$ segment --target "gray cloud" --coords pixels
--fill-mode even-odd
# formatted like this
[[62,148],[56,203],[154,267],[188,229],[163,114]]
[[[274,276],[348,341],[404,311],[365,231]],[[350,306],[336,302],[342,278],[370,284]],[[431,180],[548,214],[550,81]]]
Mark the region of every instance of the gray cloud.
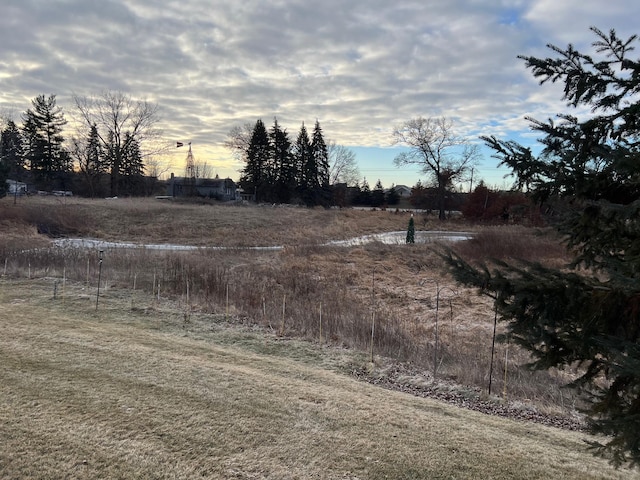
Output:
[[630,0],[609,2],[604,10],[601,0],[466,0],[436,1],[326,0],[320,3],[297,0],[254,0],[239,2],[200,0],[163,1],[9,0],[0,7],[0,110],[23,112],[35,95],[55,93],[64,108],[71,109],[71,94],[96,95],[105,90],[118,90],[159,104],[166,138],[193,141],[199,151],[228,163],[230,155],[220,148],[231,127],[261,118],[269,125],[275,115],[294,137],[302,120],[310,124],[319,118],[327,137],[348,146],[388,146],[391,127],[414,116],[444,115],[454,119],[466,133],[516,134],[525,127],[524,114],[545,118],[563,109],[557,88],[540,89],[517,58],[518,54],[546,55],[545,44],[588,46],[593,39],[587,27],[614,28],[624,35],[632,35],[640,5]]

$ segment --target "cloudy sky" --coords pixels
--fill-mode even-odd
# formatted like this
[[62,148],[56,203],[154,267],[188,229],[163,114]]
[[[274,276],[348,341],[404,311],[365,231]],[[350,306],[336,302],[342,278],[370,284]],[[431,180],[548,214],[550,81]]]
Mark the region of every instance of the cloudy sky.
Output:
[[[397,169],[392,162],[399,149],[391,147],[393,127],[415,116],[445,116],[453,120],[458,132],[476,141],[479,134],[488,134],[528,141],[525,115],[546,119],[565,109],[557,86],[538,86],[516,55],[548,56],[547,42],[563,47],[570,43],[587,50],[594,38],[588,28],[593,25],[605,31],[614,28],[623,38],[639,32],[640,2],[631,0],[229,0],[4,0],[0,6],[0,113],[17,121],[35,96],[54,94],[67,113],[72,110],[72,94],[97,96],[103,91],[117,91],[158,103],[165,142],[191,141],[196,159],[211,165],[218,174],[237,179],[240,166],[222,145],[232,127],[262,119],[270,127],[275,116],[294,140],[303,121],[311,127],[318,118],[326,138],[354,150],[362,173],[372,186],[380,178],[386,188],[393,183],[412,185],[426,176],[413,167]],[[487,151],[478,174],[494,186],[506,183]],[[184,172],[185,150],[177,150],[169,159],[176,174]]]

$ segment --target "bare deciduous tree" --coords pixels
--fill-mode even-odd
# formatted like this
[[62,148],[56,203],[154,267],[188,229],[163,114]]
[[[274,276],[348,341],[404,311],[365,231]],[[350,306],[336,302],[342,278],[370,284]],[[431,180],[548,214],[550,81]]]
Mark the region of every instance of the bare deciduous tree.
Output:
[[149,177],[158,178],[162,177],[165,174],[173,167],[172,163],[162,160],[156,156],[150,156],[145,159],[145,172]]
[[71,137],[71,144],[70,153],[77,167],[81,172],[89,194],[92,198],[97,194],[103,192],[98,192],[101,176],[106,173],[108,169],[107,160],[103,152],[97,133],[97,127],[92,126],[88,134],[85,138]]
[[241,126],[234,126],[228,134],[228,138],[224,143],[225,147],[231,150],[232,154],[237,161],[245,162],[247,159],[247,155],[253,134],[254,124],[246,123]]
[[480,156],[477,145],[473,145],[464,137],[457,135],[454,131],[452,121],[442,117],[432,117],[428,118],[418,117],[407,121],[393,130],[394,144],[406,146],[408,150],[397,155],[394,160],[395,166],[400,166],[413,164],[421,167],[423,172],[430,176],[436,185],[438,194],[439,216],[441,220],[445,219],[445,200],[447,188],[451,186],[455,180],[459,179],[469,172]]
[[213,165],[211,165],[206,161],[195,161],[195,174],[196,178],[207,179],[214,178],[214,170]]
[[[118,196],[119,176],[124,154],[129,149],[131,142],[136,142],[142,146],[144,142],[159,137],[159,132],[155,127],[159,120],[157,105],[143,100],[134,100],[128,95],[121,92],[105,91],[100,96],[92,97],[74,95],[73,99],[82,124],[88,129],[93,125],[97,126],[98,136],[101,144],[110,157],[110,175],[111,181],[110,190],[112,196]],[[143,157],[156,153],[144,150]]]
[[330,165],[329,178],[331,186],[337,183],[344,183],[352,186],[357,184],[360,178],[360,173],[354,152],[346,147],[339,145],[334,141],[330,141],[327,147]]

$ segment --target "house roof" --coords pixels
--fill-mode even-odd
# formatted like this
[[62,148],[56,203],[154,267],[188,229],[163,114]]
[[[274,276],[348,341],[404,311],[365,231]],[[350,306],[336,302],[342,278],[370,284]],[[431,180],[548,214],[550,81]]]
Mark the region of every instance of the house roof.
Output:
[[[234,186],[235,182],[230,178],[221,178],[197,178],[195,185],[203,187],[216,187],[224,185],[225,186]],[[177,184],[183,184],[189,181],[188,177],[173,177],[173,181]]]

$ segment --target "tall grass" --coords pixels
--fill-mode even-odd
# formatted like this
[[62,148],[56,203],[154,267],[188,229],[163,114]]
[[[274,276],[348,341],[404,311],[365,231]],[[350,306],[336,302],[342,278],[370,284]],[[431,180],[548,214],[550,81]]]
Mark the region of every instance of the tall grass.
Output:
[[[391,246],[377,244],[351,248],[313,246],[335,227],[323,225],[318,236],[306,234],[306,242],[277,251],[240,249],[165,252],[143,249],[110,249],[105,252],[102,267],[101,295],[126,289],[159,298],[172,298],[182,303],[187,321],[192,311],[223,314],[230,320],[252,323],[271,329],[281,336],[293,336],[372,352],[375,358],[386,357],[408,363],[444,378],[485,390],[489,382],[493,318],[492,304],[470,291],[457,286],[446,275],[438,257],[429,245]],[[0,237],[0,273],[17,277],[55,277],[86,284],[89,292],[96,292],[99,265],[97,251],[43,246],[43,239],[35,233],[20,240],[10,236]],[[567,380],[557,372],[530,372],[520,367],[528,361],[527,355],[514,346],[499,345],[495,353],[492,380],[493,392],[507,397],[538,401],[547,405],[571,407],[576,401],[560,387]],[[481,261],[491,258],[519,258],[558,262],[565,254],[558,241],[544,232],[516,227],[497,227],[479,230],[471,241],[459,244],[456,249],[469,258]],[[102,230],[101,213],[91,218],[91,206],[55,205],[51,211],[36,208],[0,213],[0,220],[26,228],[45,217],[49,225],[67,233]],[[355,236],[364,231],[357,226],[358,217],[348,212],[344,215],[312,211],[313,221],[323,218],[342,226],[348,225]],[[239,229],[244,228],[230,219],[241,211],[209,212],[219,225]],[[131,223],[133,218],[143,219],[144,205],[137,208],[125,222]],[[150,206],[156,214],[175,215],[171,208]],[[300,210],[303,224],[308,221],[309,211]],[[273,229],[280,230],[284,219],[280,218]],[[364,233],[369,233],[372,226],[366,223]]]
[[475,232],[472,238],[465,242],[461,242],[455,246],[455,251],[462,256],[474,261],[490,261],[494,259],[507,260],[520,260],[534,262],[553,263],[566,262],[569,257],[561,238],[549,229],[531,228],[517,226],[491,226],[485,227]]
[[[234,316],[269,327],[283,335],[292,335],[364,349],[370,347],[372,305],[355,293],[348,278],[337,272],[323,274],[304,261],[309,249],[291,249],[274,260],[274,254],[245,250],[203,250],[195,252],[160,252],[142,249],[136,250],[112,249],[105,252],[102,269],[102,292],[106,295],[109,289],[136,289],[154,296],[169,297],[183,301],[185,309],[211,313],[226,313],[230,307]],[[89,283],[92,288],[96,287],[99,266],[97,251],[55,247],[16,250],[5,244],[0,253],[7,262],[7,276],[64,277],[70,281]],[[380,310],[376,315],[377,327],[374,334],[375,353],[395,356],[406,351],[411,343],[407,332],[403,331],[399,317],[388,311]]]

